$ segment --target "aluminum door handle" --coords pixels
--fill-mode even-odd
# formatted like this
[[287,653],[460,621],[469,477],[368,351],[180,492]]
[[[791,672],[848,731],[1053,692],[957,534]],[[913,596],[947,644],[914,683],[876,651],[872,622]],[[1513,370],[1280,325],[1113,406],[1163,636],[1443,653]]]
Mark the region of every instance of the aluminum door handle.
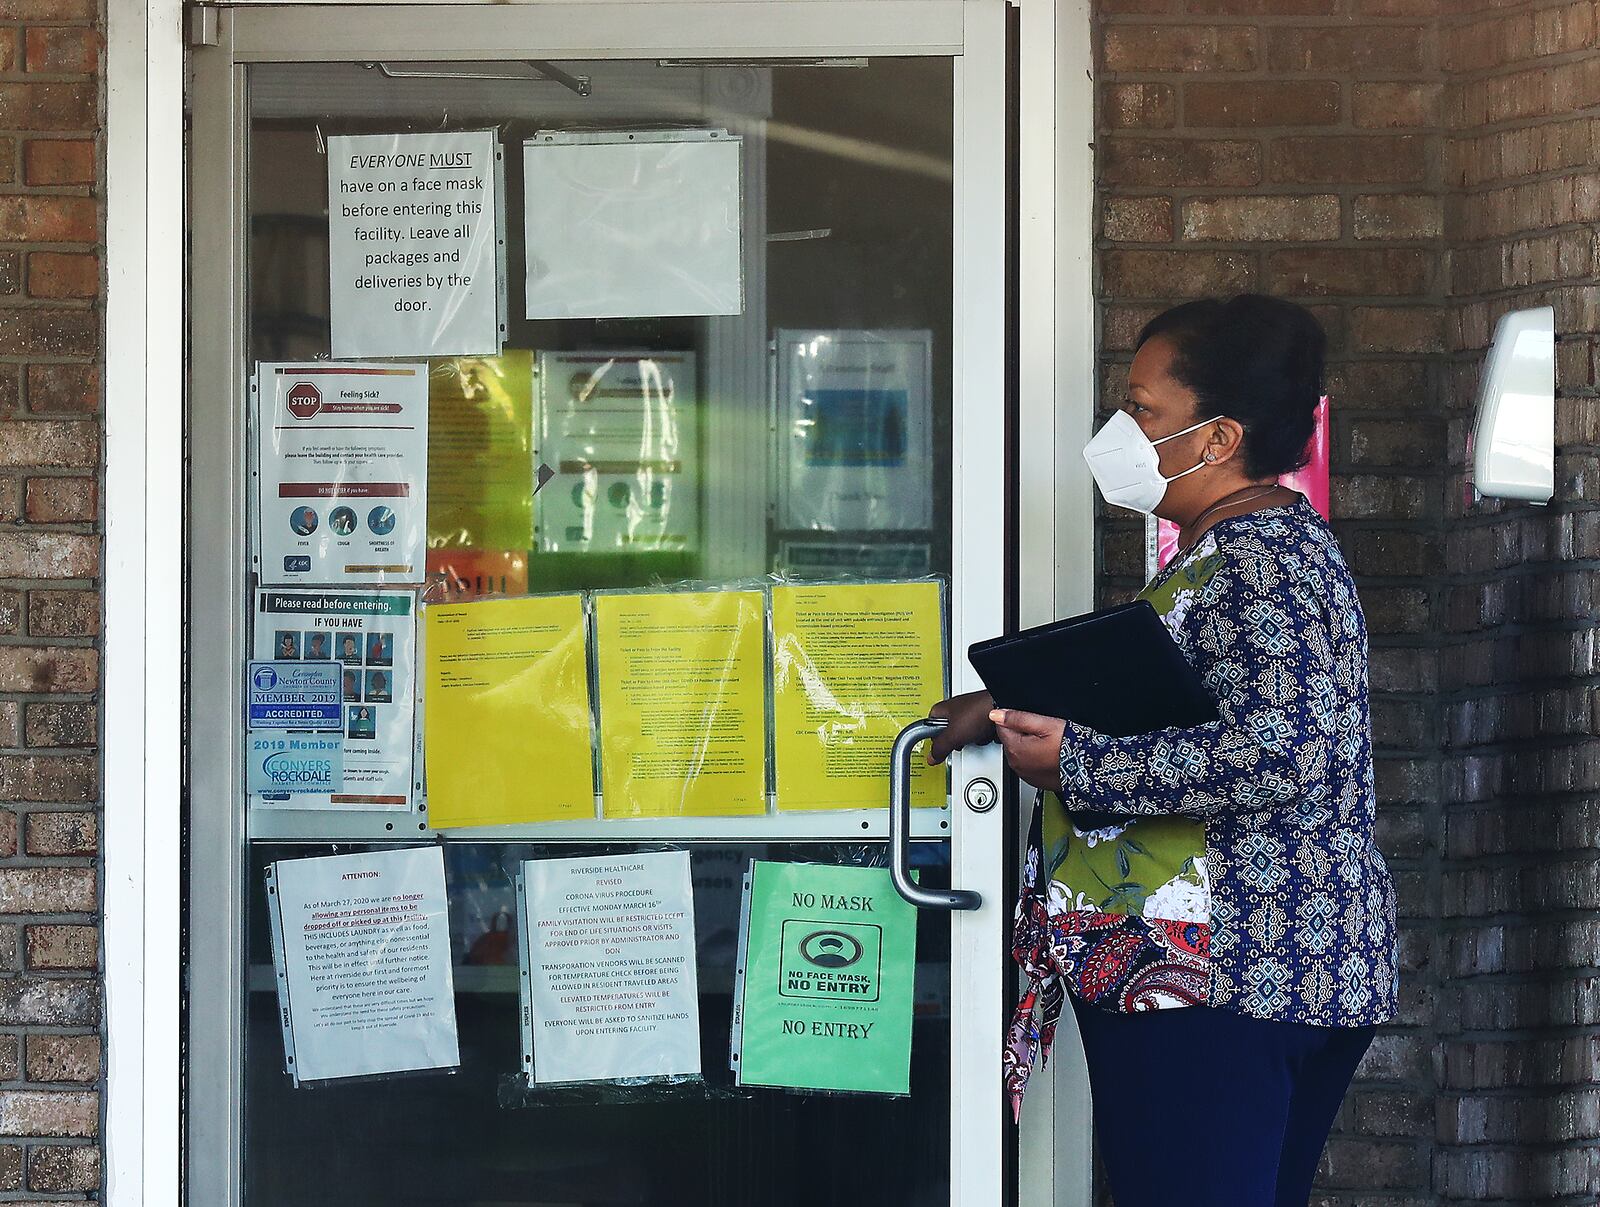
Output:
[[945,889],[924,888],[915,883],[910,874],[910,836],[911,824],[910,761],[915,747],[924,740],[942,731],[947,723],[943,720],[930,718],[911,723],[900,732],[893,745],[890,778],[889,826],[890,872],[893,885],[903,899],[919,909],[958,910],[975,910],[981,907],[982,898],[979,892],[955,888]]

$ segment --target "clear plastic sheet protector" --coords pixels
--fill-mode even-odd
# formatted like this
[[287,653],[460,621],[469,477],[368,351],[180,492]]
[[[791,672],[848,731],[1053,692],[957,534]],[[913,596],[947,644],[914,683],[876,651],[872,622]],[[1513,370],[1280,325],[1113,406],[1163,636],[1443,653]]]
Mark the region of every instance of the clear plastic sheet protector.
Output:
[[536,447],[528,469],[541,462],[555,472],[552,482],[536,495],[536,547],[543,552],[645,553],[694,551],[699,548],[700,447],[696,360],[693,352],[539,352],[536,379]]
[[456,1068],[459,1060],[443,850],[433,846],[278,861],[266,867],[265,887],[286,1068],[294,1086]]
[[[947,695],[946,616],[943,582],[933,579],[898,583],[777,584],[771,588],[773,769],[776,803],[779,811],[885,807],[888,802],[888,768],[893,741],[904,726],[928,715],[929,708]],[[947,769],[915,762],[912,773],[912,805],[935,808],[945,804]]]
[[931,331],[847,330],[779,330],[776,336],[775,409],[778,509],[778,527],[783,530],[864,531],[928,530],[932,523],[932,498],[926,484],[934,478],[931,382]]

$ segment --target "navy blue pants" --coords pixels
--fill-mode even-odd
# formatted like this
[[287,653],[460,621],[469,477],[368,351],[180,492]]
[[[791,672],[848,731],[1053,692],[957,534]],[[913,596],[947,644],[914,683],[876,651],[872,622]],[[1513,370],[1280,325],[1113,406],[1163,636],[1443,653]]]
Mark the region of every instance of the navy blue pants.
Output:
[[1088,1063],[1097,1140],[1115,1207],[1306,1207],[1321,1152],[1359,1061],[1373,1039],[1374,1027],[1334,1028],[1261,1020],[1222,1010],[1193,1006],[1125,1015],[1073,1000]]

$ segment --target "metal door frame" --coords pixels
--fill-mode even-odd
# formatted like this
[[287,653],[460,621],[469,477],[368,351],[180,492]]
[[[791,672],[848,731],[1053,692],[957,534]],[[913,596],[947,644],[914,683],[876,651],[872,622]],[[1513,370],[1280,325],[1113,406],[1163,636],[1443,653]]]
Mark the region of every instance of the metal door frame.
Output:
[[[240,600],[245,589],[244,388],[243,375],[246,63],[279,60],[466,59],[502,57],[506,45],[538,46],[552,58],[843,57],[906,54],[956,56],[953,526],[952,650],[1002,629],[1005,542],[993,538],[1003,527],[1005,449],[1001,406],[1006,340],[1006,217],[1006,53],[1003,0],[775,0],[647,3],[536,3],[450,7],[245,7],[216,10],[215,42],[193,52],[191,172],[189,657],[193,668],[189,714],[189,786],[189,916],[203,921],[190,929],[185,1170],[189,1202],[227,1207],[240,1202],[245,820],[235,805],[241,769],[231,726],[245,653]],[[963,954],[952,969],[952,1202],[960,1207],[990,1207],[1003,1196],[1005,1134],[998,1072],[999,1040],[1009,993],[1004,937],[1007,919],[1004,812],[972,813],[958,805],[952,811],[952,882],[984,894],[983,909],[955,917],[952,950]],[[979,775],[998,781],[1003,767],[994,747],[961,755],[953,769],[953,801]],[[978,686],[964,658],[952,667],[955,691]]]

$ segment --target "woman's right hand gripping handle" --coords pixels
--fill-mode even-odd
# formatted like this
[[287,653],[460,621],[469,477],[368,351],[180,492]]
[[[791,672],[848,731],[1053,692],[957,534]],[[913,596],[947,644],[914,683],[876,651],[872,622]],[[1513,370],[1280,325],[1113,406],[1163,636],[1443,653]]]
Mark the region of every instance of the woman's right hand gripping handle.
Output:
[[950,754],[969,745],[980,745],[992,742],[996,739],[995,727],[988,715],[994,707],[993,699],[986,690],[963,694],[941,701],[929,710],[930,718],[947,720],[945,728],[930,740],[927,758],[930,765],[942,764]]

